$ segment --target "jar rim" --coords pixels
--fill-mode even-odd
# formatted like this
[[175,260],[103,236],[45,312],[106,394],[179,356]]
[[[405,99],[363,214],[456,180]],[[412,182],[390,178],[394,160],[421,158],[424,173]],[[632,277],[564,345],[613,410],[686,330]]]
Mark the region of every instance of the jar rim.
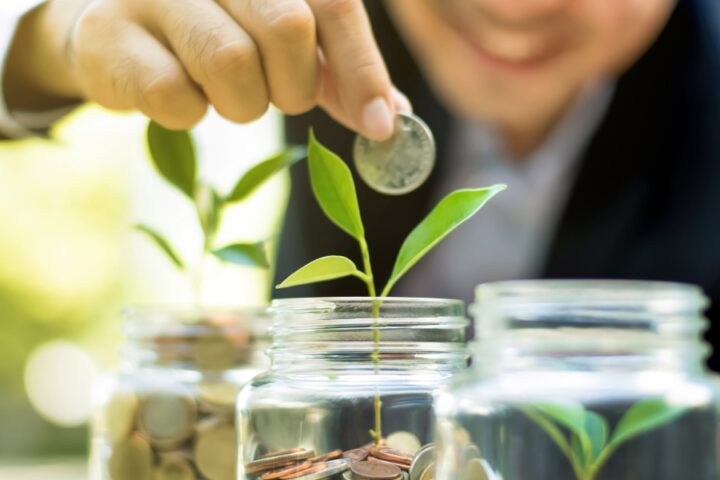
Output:
[[[377,328],[383,330],[405,328],[436,329],[465,329],[470,323],[465,311],[464,304],[461,300],[450,299],[403,297],[307,297],[299,298],[275,300],[268,311],[273,317],[273,334],[276,340],[283,337],[296,338],[299,333],[321,330],[325,332]],[[377,317],[372,313],[377,309]],[[378,318],[382,319],[378,325]]]
[[302,297],[278,299],[273,300],[268,311],[273,314],[287,310],[291,311],[309,313],[316,312],[320,313],[332,311],[340,304],[350,306],[372,306],[373,302],[379,302],[383,305],[399,306],[436,307],[464,307],[464,301],[457,299],[450,299],[427,297],[396,297],[392,296],[384,297],[358,296],[340,296],[336,297]]
[[600,306],[607,308],[637,307],[641,304],[643,309],[667,314],[699,311],[707,307],[709,303],[701,288],[692,284],[676,282],[632,280],[559,279],[555,280],[526,280],[493,282],[478,285],[475,290],[475,304],[471,306],[472,313],[477,313],[483,303],[492,302],[496,308],[514,310],[543,305],[547,306],[558,303],[568,306]]
[[[122,313],[125,319],[123,329],[125,336],[130,341],[153,338],[159,336],[175,336],[187,339],[207,336],[208,334],[220,331],[230,334],[236,332],[249,332],[258,337],[267,336],[270,325],[270,320],[267,314],[267,307],[208,307],[186,306],[154,304],[130,305],[123,308]],[[268,317],[266,322],[257,322],[264,317]]]

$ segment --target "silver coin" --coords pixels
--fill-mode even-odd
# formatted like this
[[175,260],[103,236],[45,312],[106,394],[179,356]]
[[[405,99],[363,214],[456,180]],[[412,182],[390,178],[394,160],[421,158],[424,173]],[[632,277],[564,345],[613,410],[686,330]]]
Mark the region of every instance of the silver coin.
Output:
[[434,444],[427,444],[415,454],[409,469],[409,475],[411,480],[419,480],[422,478],[423,474],[431,465],[435,463],[435,448]]
[[432,133],[426,123],[415,115],[401,113],[396,116],[395,132],[391,138],[382,142],[374,141],[362,136],[357,136],[354,144],[353,157],[358,173],[368,186],[381,193],[392,195],[400,195],[408,193],[420,187],[427,179],[431,173],[435,163],[436,147]]
[[350,468],[351,461],[347,459],[339,459],[326,462],[326,468],[321,471],[297,477],[293,480],[321,480],[344,472]]

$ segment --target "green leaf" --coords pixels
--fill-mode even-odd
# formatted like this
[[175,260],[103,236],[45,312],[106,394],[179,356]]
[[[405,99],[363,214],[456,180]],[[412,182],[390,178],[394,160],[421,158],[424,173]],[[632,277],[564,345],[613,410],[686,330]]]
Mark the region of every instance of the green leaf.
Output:
[[285,288],[307,284],[327,281],[349,276],[356,276],[363,278],[364,274],[358,270],[353,261],[348,258],[343,256],[332,255],[317,259],[300,268],[285,279],[277,288]]
[[591,411],[586,411],[585,420],[585,431],[587,434],[590,442],[591,450],[591,456],[586,459],[588,465],[593,463],[599,456],[607,443],[609,429],[606,420],[600,415]]
[[269,268],[269,262],[266,256],[264,243],[245,244],[232,244],[219,249],[212,252],[216,257],[225,262],[241,265],[265,268]]
[[581,436],[577,435],[573,435],[571,446],[574,453],[585,468],[589,468],[599,457],[607,442],[608,434],[608,426],[603,417],[592,411],[586,410],[584,420],[584,434]]
[[308,150],[308,161],[311,184],[314,194],[321,208],[328,218],[339,227],[357,240],[364,239],[364,229],[360,213],[353,177],[349,168],[342,159],[319,143],[315,137],[311,129]]
[[495,195],[505,189],[506,185],[496,185],[488,188],[458,190],[447,195],[414,229],[405,240],[400,249],[390,278],[381,296],[386,296],[397,281],[431,249],[450,233],[480,210],[483,205]]
[[195,195],[195,204],[201,225],[206,237],[206,240],[210,240],[217,230],[219,223],[220,210],[223,202],[221,197],[217,191],[211,186],[204,184],[200,184]]
[[164,237],[157,232],[146,225],[137,224],[132,227],[138,231],[148,236],[170,259],[179,269],[184,270],[185,266],[179,255],[175,251]]
[[235,202],[243,200],[249,196],[260,186],[271,177],[278,172],[293,165],[306,156],[306,148],[298,146],[293,146],[274,156],[257,164],[245,173],[235,186],[230,195],[227,197],[226,202]]
[[148,126],[147,133],[147,139],[151,157],[158,171],[172,184],[178,188],[190,198],[194,197],[196,174],[196,158],[193,143],[189,132],[168,130],[156,123],[151,121]]
[[631,407],[620,420],[614,431],[609,445],[616,449],[620,444],[644,433],[659,427],[672,421],[683,414],[687,411],[686,407],[675,406],[669,405],[664,399],[651,399],[638,402]]
[[529,418],[545,431],[572,464],[575,460],[566,436],[549,418],[541,413],[536,407],[530,406],[522,406],[518,408]]
[[546,403],[542,402],[534,404],[535,408],[555,422],[570,430],[574,434],[581,436],[585,431],[585,420],[586,412],[580,403],[567,401],[559,402]]

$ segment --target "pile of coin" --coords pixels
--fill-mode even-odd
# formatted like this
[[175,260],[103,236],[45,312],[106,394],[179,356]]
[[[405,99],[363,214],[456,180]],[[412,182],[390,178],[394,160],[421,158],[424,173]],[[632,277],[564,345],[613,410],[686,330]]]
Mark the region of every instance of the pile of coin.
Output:
[[100,425],[95,429],[108,449],[107,474],[111,480],[230,480],[236,479],[236,446],[234,404],[240,385],[222,382],[199,383],[194,388],[178,385],[169,388],[138,392],[132,391],[116,392],[109,400],[97,421]]
[[318,480],[334,478],[348,480],[432,480],[434,476],[434,448],[431,443],[423,447],[417,437],[408,432],[395,432],[382,441],[379,445],[370,444],[346,451],[336,450],[318,455],[312,450],[300,448],[272,452],[245,464],[245,477],[263,480]]

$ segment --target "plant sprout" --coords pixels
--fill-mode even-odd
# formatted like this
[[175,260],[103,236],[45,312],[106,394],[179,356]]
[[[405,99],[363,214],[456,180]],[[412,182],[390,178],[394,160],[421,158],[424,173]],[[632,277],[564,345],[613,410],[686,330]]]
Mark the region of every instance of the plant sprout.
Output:
[[634,438],[671,422],[686,412],[688,408],[671,405],[661,399],[648,399],[636,403],[625,413],[611,433],[607,421],[598,413],[585,409],[581,404],[572,402],[534,403],[530,406],[519,407],[522,412],[545,431],[569,461],[577,480],[593,480],[612,455],[621,445]]
[[[147,142],[153,164],[164,179],[183,193],[194,205],[203,236],[202,258],[212,255],[222,262],[261,268],[269,268],[265,242],[249,243],[234,243],[220,246],[216,245],[216,237],[221,221],[224,208],[232,204],[244,201],[259,187],[276,173],[291,166],[305,157],[305,149],[301,147],[291,147],[255,165],[238,180],[229,194],[223,196],[212,186],[201,181],[197,174],[197,162],[193,141],[189,132],[168,130],[154,122],[150,122],[147,129]],[[182,271],[188,272],[195,271],[197,276],[192,277],[196,297],[198,297],[202,282],[201,267],[191,269],[168,240],[156,230],[146,224],[135,225],[135,229],[150,238],[176,267]]]
[[[331,255],[316,259],[288,276],[277,288],[284,288],[353,276],[365,282],[370,297],[378,297],[369,251],[353,178],[350,169],[342,159],[318,142],[311,129],[308,150],[308,162],[311,184],[314,195],[322,210],[329,219],[358,242],[363,265],[361,270],[351,259],[343,256]],[[395,283],[432,248],[450,233],[480,210],[493,196],[505,189],[505,185],[496,185],[488,188],[458,190],[449,194],[412,230],[403,243],[397,256],[390,278],[380,292],[379,298],[388,296]],[[373,337],[374,349],[371,357],[377,374],[379,362],[379,346],[380,338],[378,323],[380,299],[375,298],[373,313]],[[375,428],[369,432],[376,444],[382,439],[381,425],[381,402],[377,391],[374,402],[375,412]]]

